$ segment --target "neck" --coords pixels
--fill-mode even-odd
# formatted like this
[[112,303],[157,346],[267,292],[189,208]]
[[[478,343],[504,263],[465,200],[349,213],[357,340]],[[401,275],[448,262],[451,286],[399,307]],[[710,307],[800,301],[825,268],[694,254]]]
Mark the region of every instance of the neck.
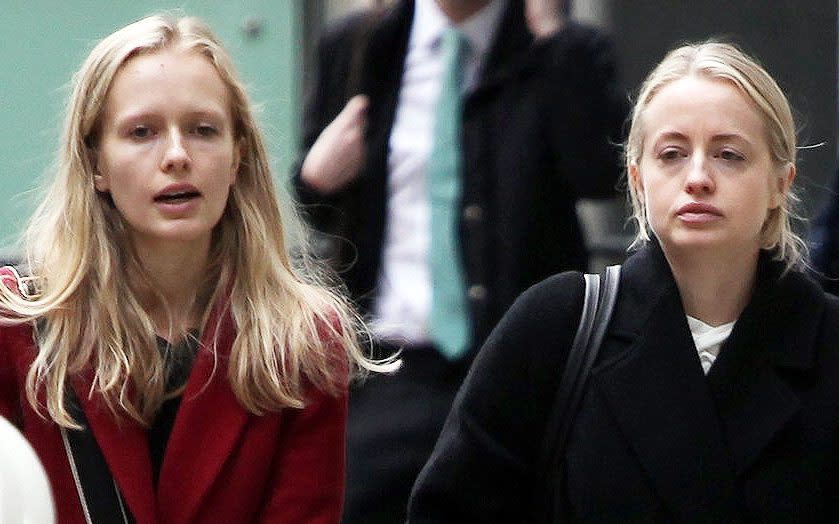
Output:
[[436,0],[439,7],[451,22],[458,24],[466,20],[488,4],[490,0]]
[[665,255],[670,265],[681,296],[686,314],[714,326],[736,321],[751,297],[757,270],[758,251],[743,253],[722,252],[718,253],[711,250],[707,253],[668,253],[665,249]]
[[[201,286],[205,284],[209,250],[209,237],[186,245],[182,242],[169,244],[156,243],[152,247],[136,239],[134,245],[140,261],[150,278],[155,293],[141,293],[140,301],[153,321],[158,335],[168,339],[192,329],[198,328],[205,304],[202,299]],[[159,299],[162,295],[163,304]]]

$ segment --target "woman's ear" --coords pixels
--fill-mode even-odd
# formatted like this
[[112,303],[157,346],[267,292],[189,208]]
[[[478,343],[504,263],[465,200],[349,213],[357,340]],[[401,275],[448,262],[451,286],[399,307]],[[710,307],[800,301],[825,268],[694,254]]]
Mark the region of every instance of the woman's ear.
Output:
[[94,175],[94,186],[97,192],[109,192],[110,190],[109,180],[108,180],[107,176],[98,173]]
[[95,189],[99,192],[110,192],[110,187],[109,180],[107,176],[103,174],[99,168],[98,151],[96,148],[88,146],[87,151],[89,162],[94,175],[93,176]]
[[644,192],[643,183],[637,163],[630,163],[627,168],[628,182],[633,189],[635,194],[642,203],[644,200]]
[[794,165],[791,163],[781,169],[779,174],[776,178],[776,186],[774,189],[770,203],[770,209],[774,209],[782,205],[785,200],[788,193],[797,173]]

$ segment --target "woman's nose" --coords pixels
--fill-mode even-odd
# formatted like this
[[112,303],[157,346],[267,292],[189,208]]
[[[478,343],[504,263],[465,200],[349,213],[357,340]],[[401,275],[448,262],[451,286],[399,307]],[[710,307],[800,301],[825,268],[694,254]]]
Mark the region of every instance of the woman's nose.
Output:
[[712,193],[715,189],[715,184],[714,179],[708,164],[703,157],[697,155],[692,161],[687,175],[685,181],[685,191],[690,194],[707,193]]
[[189,168],[191,160],[184,143],[184,138],[180,132],[176,130],[169,133],[165,151],[162,159],[161,168],[164,172],[183,171]]

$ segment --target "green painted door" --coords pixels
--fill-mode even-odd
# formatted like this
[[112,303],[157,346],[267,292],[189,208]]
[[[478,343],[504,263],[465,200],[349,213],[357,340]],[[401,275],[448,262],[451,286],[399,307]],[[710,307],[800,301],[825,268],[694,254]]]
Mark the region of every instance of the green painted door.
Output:
[[132,0],[48,0],[44,1],[0,0],[0,145],[0,258],[11,252],[20,231],[42,193],[41,188],[57,149],[60,125],[70,77],[96,42],[114,30],[143,16],[163,10],[171,10],[205,19],[232,53],[252,99],[260,110],[258,115],[267,139],[277,180],[283,181],[297,145],[299,113],[299,84],[302,50],[302,0],[247,0],[237,1],[211,0],[187,0],[180,2]]

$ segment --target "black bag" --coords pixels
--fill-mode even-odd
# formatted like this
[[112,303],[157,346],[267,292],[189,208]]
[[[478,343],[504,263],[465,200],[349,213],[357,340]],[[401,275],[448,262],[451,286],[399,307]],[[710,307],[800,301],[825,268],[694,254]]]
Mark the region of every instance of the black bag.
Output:
[[547,422],[540,457],[541,477],[536,485],[542,488],[542,501],[536,501],[537,522],[554,522],[566,513],[562,498],[558,496],[567,441],[587,381],[605,335],[617,297],[620,272],[620,265],[607,266],[600,275],[585,274],[586,289],[581,318],[565,367],[552,409]]

